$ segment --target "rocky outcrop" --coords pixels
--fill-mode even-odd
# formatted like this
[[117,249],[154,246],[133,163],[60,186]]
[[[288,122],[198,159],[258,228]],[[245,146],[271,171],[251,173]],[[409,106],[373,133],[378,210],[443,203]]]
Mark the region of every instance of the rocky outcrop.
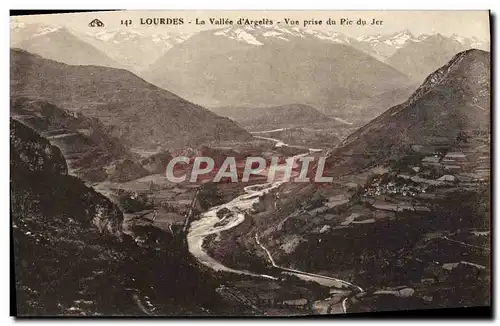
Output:
[[60,150],[30,128],[15,120],[11,120],[10,127],[11,146],[10,151],[10,185],[12,240],[15,272],[16,306],[18,316],[105,316],[172,315],[204,314],[218,307],[226,307],[215,292],[214,278],[200,273],[183,249],[182,245],[173,239],[171,234],[153,225],[135,226],[126,234],[122,229],[123,215],[116,205],[76,177],[69,175],[65,160]]

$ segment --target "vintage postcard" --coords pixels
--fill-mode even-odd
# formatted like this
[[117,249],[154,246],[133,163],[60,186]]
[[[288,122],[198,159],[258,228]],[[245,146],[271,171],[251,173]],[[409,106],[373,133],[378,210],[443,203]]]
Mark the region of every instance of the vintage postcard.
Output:
[[286,316],[353,314],[408,310],[491,306],[491,139],[490,12],[484,11],[112,11],[12,16],[10,22],[10,197],[16,316]]

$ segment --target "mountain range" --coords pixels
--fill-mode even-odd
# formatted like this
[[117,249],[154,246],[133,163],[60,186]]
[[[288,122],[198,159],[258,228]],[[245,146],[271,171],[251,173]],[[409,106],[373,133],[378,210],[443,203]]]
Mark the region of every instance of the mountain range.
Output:
[[[122,68],[132,71],[154,84],[171,91],[191,101],[208,107],[235,106],[264,107],[286,105],[293,102],[313,106],[321,112],[361,125],[382,112],[385,108],[401,103],[427,75],[447,62],[458,52],[471,48],[489,49],[488,42],[477,38],[467,38],[454,34],[448,37],[439,34],[415,36],[408,30],[387,34],[380,34],[349,37],[339,32],[314,30],[280,25],[269,27],[239,26],[203,31],[197,34],[167,33],[148,35],[134,29],[97,31],[84,33],[42,24],[11,24],[11,45],[56,61],[70,64],[93,65]],[[276,53],[286,53],[286,59],[277,58]],[[294,73],[290,73],[289,65],[296,65]]]
[[[369,53],[383,61],[387,61],[396,51],[411,44],[415,45],[422,42],[435,35],[445,36],[438,34],[431,35],[427,34],[422,34],[418,36],[415,36],[408,30],[401,31],[389,34],[379,34],[355,37],[354,42],[350,41],[352,45],[368,53]],[[475,37],[469,38],[453,34],[447,39],[460,43],[465,49],[476,48],[486,50],[489,48],[488,43]]]
[[95,66],[72,66],[43,58],[15,48],[11,53],[11,97],[29,97],[45,101],[70,111],[80,113],[90,118],[98,118],[109,131],[111,135],[118,138],[128,147],[136,147],[156,149],[199,144],[212,141],[231,140],[244,140],[251,136],[229,119],[220,117],[200,106],[189,102],[170,92],[150,84],[126,70]]
[[[135,72],[139,72],[144,70],[171,48],[189,39],[194,34],[168,31],[164,33],[146,34],[132,28],[128,28],[124,30],[114,30],[79,32],[59,26],[52,26],[38,23],[28,24],[11,22],[11,46],[22,48],[30,52],[39,54],[49,59],[72,64],[77,61],[69,56],[69,51],[73,55],[79,51],[70,51],[62,40],[69,41],[73,49],[85,49],[89,60],[85,61],[85,56],[78,59],[85,64],[91,64],[115,66],[119,65]],[[334,31],[324,31],[279,25],[270,27],[236,26],[211,31],[216,34],[241,43],[256,45],[263,45],[274,41],[289,42],[297,39],[321,41],[349,45],[365,52],[384,62],[398,50],[410,44],[419,43],[434,35],[424,34],[415,36],[408,30],[385,34],[362,35],[355,37],[349,37],[342,33]],[[488,50],[489,46],[488,42],[474,37],[465,37],[454,34],[446,38],[459,43],[466,49],[473,48]],[[55,47],[52,51],[43,48],[43,44]],[[89,44],[81,45],[82,40]],[[99,55],[92,53],[96,51],[101,53]],[[104,53],[107,59],[101,58]],[[96,61],[100,57],[103,62]],[[95,49],[90,50],[88,45]]]
[[121,31],[104,31],[93,33],[82,34],[80,37],[87,42],[105,53],[111,58],[133,72],[139,72],[146,69],[162,55],[175,45],[183,42],[191,36],[191,34],[185,33],[173,33],[171,32],[162,34],[144,35],[137,31],[133,30]]
[[415,81],[421,82],[431,73],[449,61],[457,53],[471,48],[469,43],[462,43],[454,39],[445,37],[439,34],[428,37],[417,43],[411,42],[398,49],[394,54],[387,59],[387,63],[408,75]]
[[115,61],[108,56],[102,51],[74,35],[70,30],[64,27],[54,27],[38,24],[30,24],[21,26],[15,25],[11,29],[11,47],[21,48],[31,53],[36,54],[48,59],[52,59],[63,63],[77,65],[95,65],[122,68],[122,64]]
[[69,64],[96,65],[120,68],[125,68],[133,72],[137,72],[145,69],[165,52],[176,44],[180,43],[191,36],[186,33],[169,33],[149,35],[144,35],[133,29],[113,31],[90,31],[85,33],[72,30],[65,27],[40,24],[18,24],[11,24],[11,47],[20,48],[32,53],[40,55],[45,58]]
[[[489,234],[489,185],[486,179],[472,179],[475,157],[488,160],[491,130],[491,53],[469,47],[483,46],[478,40],[438,35],[413,36],[409,31],[355,38],[339,34],[284,27],[234,27],[200,32],[191,36],[145,36],[135,32],[105,32],[81,36],[67,29],[42,26],[16,26],[11,30],[20,48],[10,50],[10,134],[12,230],[15,255],[17,303],[20,315],[70,315],[143,314],[152,315],[237,313],[243,283],[252,285],[258,307],[278,309],[277,301],[252,277],[202,271],[186,249],[184,234],[176,235],[174,222],[160,229],[164,215],[146,225],[132,225],[116,205],[81,180],[123,182],[152,173],[163,173],[176,148],[195,147],[198,153],[221,162],[228,156],[246,156],[233,148],[216,149],[202,145],[224,141],[242,143],[252,138],[248,130],[320,125],[361,127],[339,142],[329,141],[316,154],[327,156],[325,174],[335,177],[333,183],[287,183],[276,187],[271,183],[252,186],[260,190],[220,206],[211,201],[223,230],[200,245],[209,255],[232,268],[273,275],[273,292],[283,291],[290,274],[326,278],[341,283],[339,294],[325,287],[326,313],[332,313],[334,302],[346,312],[376,310],[488,305],[490,276],[489,249],[481,242],[471,242],[471,231]],[[464,173],[456,174],[443,165],[425,170],[423,157],[445,161],[450,155],[463,158]],[[218,216],[242,198],[255,198],[257,202],[236,212],[244,218],[237,226],[228,224],[234,216]],[[312,312],[323,299],[308,290],[306,302]],[[135,150],[157,153],[141,160]],[[127,47],[141,47],[133,54],[127,54]],[[300,281],[292,277],[293,293]],[[312,145],[307,139],[301,152]],[[467,241],[456,240],[467,232]],[[148,191],[156,191],[152,180]],[[420,204],[428,210],[415,211]],[[387,171],[377,175],[375,168]],[[200,201],[211,197],[201,194]]]
[[274,28],[279,31],[287,31],[286,39],[267,28],[245,26],[200,32],[169,50],[148,69],[142,75],[146,80],[172,91],[192,101],[209,107],[224,106],[277,106],[292,103],[300,103],[316,107],[321,111],[332,111],[340,106],[348,99],[360,100],[407,84],[408,80],[407,76],[397,70],[365,53],[347,45],[318,38],[315,33],[307,37],[288,29]]

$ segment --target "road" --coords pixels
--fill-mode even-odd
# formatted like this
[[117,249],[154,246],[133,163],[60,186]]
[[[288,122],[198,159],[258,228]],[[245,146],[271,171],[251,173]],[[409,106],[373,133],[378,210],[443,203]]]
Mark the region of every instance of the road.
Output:
[[475,105],[475,107],[480,109],[481,110],[486,112],[487,110],[483,107],[477,104],[473,104],[474,107]]
[[[274,259],[268,249],[261,243],[257,232],[255,236],[256,243],[265,251],[267,256],[273,267],[277,268],[287,273],[290,273],[298,277],[307,281],[314,281],[322,285],[329,286],[325,284],[322,280],[334,281],[335,283],[329,285],[333,287],[341,288],[346,286],[355,288],[361,292],[365,292],[362,288],[349,282],[339,279],[327,276],[302,271],[288,268],[277,265]],[[347,313],[346,302],[349,297],[345,297],[342,301],[342,309],[344,313]]]
[[258,234],[255,234],[255,239],[258,245],[266,252],[267,256],[271,263],[273,267],[277,268],[290,273],[298,274],[307,276],[311,278],[317,278],[334,281],[341,284],[335,287],[341,288],[346,286],[355,288],[361,292],[365,292],[362,288],[349,282],[332,277],[302,271],[288,268],[277,265],[274,260],[272,256],[268,250],[260,241]]
[[483,250],[490,251],[490,249],[485,247],[477,246],[473,245],[460,241],[451,239],[446,236],[444,236],[439,238],[452,242],[461,244],[465,246],[474,248]]
[[276,132],[285,131],[289,128],[280,128],[271,130],[257,131],[252,131],[251,134],[258,134],[269,133]]
[[273,138],[261,136],[256,136],[254,135],[255,138],[266,140],[273,141],[276,143],[275,146],[275,147],[279,147],[288,146],[287,144],[280,140]]

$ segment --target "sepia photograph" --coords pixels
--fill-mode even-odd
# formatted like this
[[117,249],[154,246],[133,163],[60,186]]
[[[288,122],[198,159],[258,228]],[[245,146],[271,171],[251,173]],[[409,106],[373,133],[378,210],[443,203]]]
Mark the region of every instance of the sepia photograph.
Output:
[[10,164],[11,304],[17,317],[232,317],[363,316],[406,311],[423,314],[444,309],[471,308],[492,309],[492,169],[491,18],[489,10],[336,11],[288,10],[233,11],[221,10],[147,11],[126,10],[55,13],[10,13]]

